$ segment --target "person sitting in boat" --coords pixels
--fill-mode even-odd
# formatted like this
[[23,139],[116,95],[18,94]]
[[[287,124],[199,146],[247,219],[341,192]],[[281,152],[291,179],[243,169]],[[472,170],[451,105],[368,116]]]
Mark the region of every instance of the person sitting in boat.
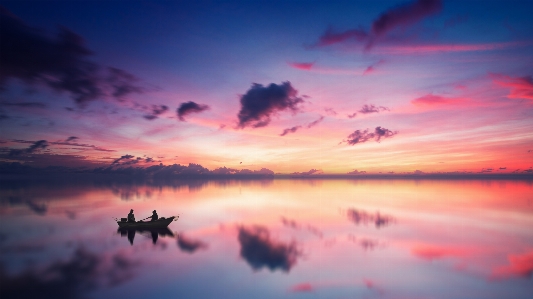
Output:
[[158,215],[156,211],[157,210],[154,210],[152,216],[149,217],[151,217],[151,221],[155,221],[159,219]]
[[135,218],[133,213],[133,209],[131,209],[127,217],[129,223],[130,222],[135,222]]

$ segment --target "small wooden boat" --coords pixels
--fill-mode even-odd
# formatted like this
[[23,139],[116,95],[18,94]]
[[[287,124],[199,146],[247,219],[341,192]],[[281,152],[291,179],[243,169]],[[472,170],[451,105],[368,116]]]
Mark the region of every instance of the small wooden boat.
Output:
[[168,226],[171,222],[177,220],[179,216],[171,216],[173,217],[166,218],[162,217],[159,219],[155,221],[147,221],[129,222],[121,220],[116,222],[120,228],[126,228],[124,229],[133,228],[131,229],[140,228],[164,228]]

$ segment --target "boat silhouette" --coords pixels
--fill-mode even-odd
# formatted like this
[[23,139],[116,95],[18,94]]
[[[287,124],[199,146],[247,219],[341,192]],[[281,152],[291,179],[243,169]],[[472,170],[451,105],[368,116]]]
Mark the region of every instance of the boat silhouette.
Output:
[[129,222],[125,219],[127,218],[123,218],[119,221],[116,221],[120,228],[165,228],[173,221],[177,220],[180,216],[171,216],[173,217],[166,218],[162,217],[157,220],[153,221],[149,221],[143,222],[145,221]]

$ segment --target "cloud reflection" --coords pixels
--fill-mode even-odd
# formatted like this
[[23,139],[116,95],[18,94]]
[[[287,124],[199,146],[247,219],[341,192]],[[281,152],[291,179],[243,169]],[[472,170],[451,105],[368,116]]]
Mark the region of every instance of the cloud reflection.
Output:
[[186,252],[191,254],[198,250],[206,249],[208,247],[207,243],[204,242],[199,240],[192,239],[183,235],[183,233],[179,233],[177,244],[181,251]]
[[393,222],[394,218],[388,215],[383,215],[379,213],[379,211],[374,214],[371,214],[365,211],[361,210],[353,209],[349,209],[347,212],[348,219],[357,225],[363,224],[366,225],[369,223],[374,223],[377,229],[387,226]]
[[93,291],[106,286],[115,286],[132,279],[135,275],[139,263],[133,261],[127,257],[117,253],[110,257],[100,256],[79,247],[73,254],[69,260],[65,261],[56,261],[43,269],[37,269],[31,268],[21,273],[14,275],[9,275],[4,268],[0,267],[0,284],[2,287],[2,298],[62,298],[66,299],[73,298],[85,298],[87,292]]
[[284,243],[272,240],[269,232],[267,228],[259,226],[249,227],[250,228],[242,227],[239,228],[238,240],[241,246],[240,254],[255,271],[259,270],[264,267],[266,267],[273,271],[280,269],[287,272],[296,264],[297,259],[301,254],[297,247],[295,242],[288,243]]

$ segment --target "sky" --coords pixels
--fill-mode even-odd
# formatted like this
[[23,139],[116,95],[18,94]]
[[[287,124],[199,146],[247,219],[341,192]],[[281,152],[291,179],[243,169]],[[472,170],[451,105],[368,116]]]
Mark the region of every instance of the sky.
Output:
[[2,1],[0,11],[0,164],[18,163],[33,167],[65,167],[79,169],[169,166],[175,164],[215,171],[235,173],[241,171],[293,174],[427,173],[448,172],[497,173],[533,173],[533,25],[531,1],[303,1]]

